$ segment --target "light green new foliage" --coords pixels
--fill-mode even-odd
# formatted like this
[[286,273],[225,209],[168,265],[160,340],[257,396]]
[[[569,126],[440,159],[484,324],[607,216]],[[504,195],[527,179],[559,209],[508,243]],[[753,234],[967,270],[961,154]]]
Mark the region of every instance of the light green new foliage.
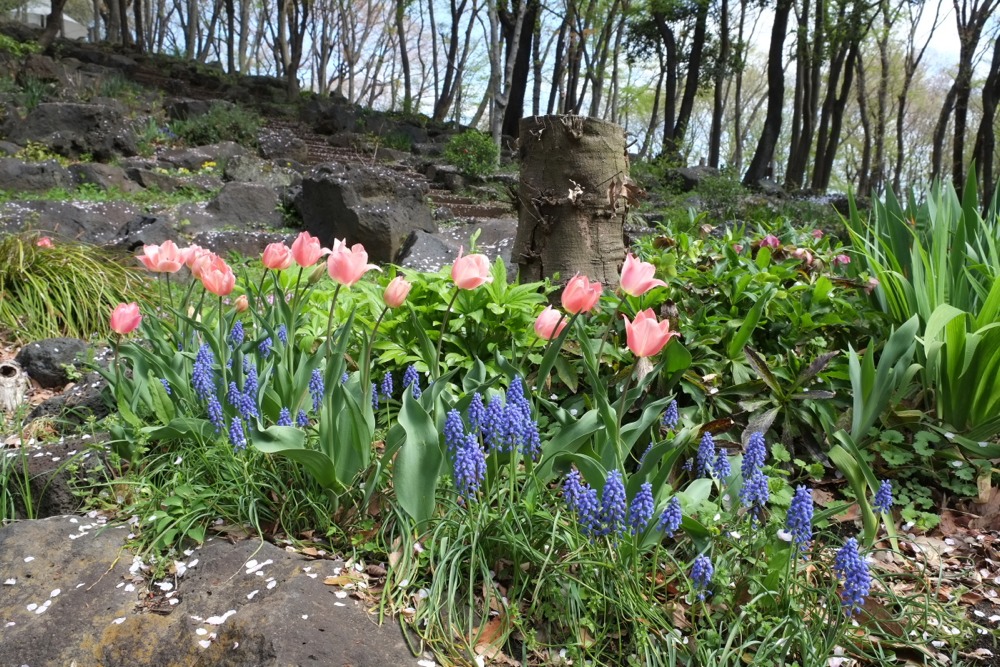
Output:
[[0,237],[0,334],[18,342],[61,335],[85,338],[95,332],[102,334],[107,333],[110,313],[117,303],[141,300],[149,293],[140,273],[119,262],[120,258],[105,250],[85,244],[55,239],[51,248],[36,246],[39,236],[36,232]]

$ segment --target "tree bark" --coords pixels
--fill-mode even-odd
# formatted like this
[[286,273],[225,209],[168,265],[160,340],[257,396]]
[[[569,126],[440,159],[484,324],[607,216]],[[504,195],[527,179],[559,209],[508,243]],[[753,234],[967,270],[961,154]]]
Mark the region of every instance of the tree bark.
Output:
[[47,18],[45,29],[40,37],[38,42],[39,46],[42,51],[47,51],[62,30],[63,16],[63,10],[67,0],[52,0],[50,9],[50,13]]
[[722,125],[725,108],[725,80],[729,73],[729,67],[731,38],[729,34],[729,5],[728,0],[720,0],[719,51],[718,61],[714,76],[714,83],[712,117],[709,139],[708,166],[718,169],[720,164]]
[[792,0],[779,0],[775,10],[769,49],[767,72],[768,85],[767,106],[764,124],[755,152],[743,180],[744,185],[753,186],[768,176],[771,163],[781,128],[784,97],[784,71],[782,63],[782,55]]
[[995,147],[995,136],[994,123],[997,107],[1000,100],[1000,38],[994,42],[994,48],[989,72],[982,93],[982,115],[976,141],[974,152],[980,179],[980,197],[984,207],[988,206],[996,188],[993,171]]
[[551,115],[525,118],[521,121],[520,142],[519,224],[512,252],[512,261],[518,264],[522,280],[538,280],[558,274],[564,282],[578,272],[607,285],[616,283],[625,254],[623,235],[625,208],[617,197],[609,203],[609,192],[614,185],[626,182],[628,170],[624,130],[619,126],[595,118]]

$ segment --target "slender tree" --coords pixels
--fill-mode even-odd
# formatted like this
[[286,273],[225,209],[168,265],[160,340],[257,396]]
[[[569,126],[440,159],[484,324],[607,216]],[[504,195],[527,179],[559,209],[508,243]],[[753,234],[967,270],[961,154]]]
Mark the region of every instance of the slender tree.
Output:
[[782,63],[782,57],[790,13],[792,8],[792,0],[778,0],[775,9],[768,54],[767,74],[768,86],[766,116],[756,149],[743,180],[744,185],[754,186],[767,177],[770,173],[776,145],[781,130],[784,98],[784,69]]

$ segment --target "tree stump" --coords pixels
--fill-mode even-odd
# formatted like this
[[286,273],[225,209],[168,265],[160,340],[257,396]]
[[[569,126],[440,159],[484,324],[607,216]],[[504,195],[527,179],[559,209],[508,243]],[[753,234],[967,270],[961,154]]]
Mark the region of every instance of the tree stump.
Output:
[[522,281],[534,281],[559,274],[560,282],[565,283],[578,272],[605,285],[617,283],[625,255],[623,229],[628,198],[637,190],[630,184],[624,130],[619,126],[602,120],[577,116],[548,115],[524,118],[520,122],[519,222],[511,259],[518,264]]
[[13,413],[23,402],[28,386],[28,380],[20,365],[13,361],[0,362],[0,412]]

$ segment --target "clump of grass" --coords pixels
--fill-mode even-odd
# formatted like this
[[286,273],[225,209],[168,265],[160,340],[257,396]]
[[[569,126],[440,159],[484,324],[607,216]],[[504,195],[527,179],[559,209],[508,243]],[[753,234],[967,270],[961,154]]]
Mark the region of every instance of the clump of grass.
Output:
[[144,300],[148,289],[141,273],[122,264],[114,253],[82,243],[56,240],[51,247],[38,246],[39,234],[31,232],[0,237],[0,337],[19,342],[55,336],[69,336],[85,338],[95,333],[107,335],[110,311],[122,301]]
[[262,121],[259,115],[248,109],[235,105],[215,104],[207,113],[191,119],[174,121],[170,126],[171,131],[180,139],[188,145],[204,145],[217,143],[223,141],[232,141],[248,147],[256,147],[258,134]]

